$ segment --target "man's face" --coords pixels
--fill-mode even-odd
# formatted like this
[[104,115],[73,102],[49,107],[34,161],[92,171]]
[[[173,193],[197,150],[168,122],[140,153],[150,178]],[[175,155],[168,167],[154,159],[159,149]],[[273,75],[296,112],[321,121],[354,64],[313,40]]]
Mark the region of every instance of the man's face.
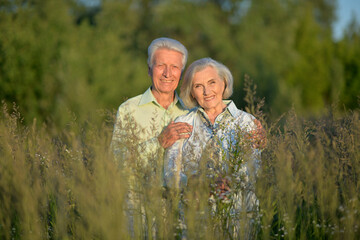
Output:
[[153,70],[149,69],[149,74],[152,79],[152,91],[155,91],[161,94],[165,93],[173,93],[177,87],[181,76],[182,64],[182,59],[183,55],[179,52],[171,50],[165,48],[161,48],[156,51],[154,55],[154,60],[152,69]]

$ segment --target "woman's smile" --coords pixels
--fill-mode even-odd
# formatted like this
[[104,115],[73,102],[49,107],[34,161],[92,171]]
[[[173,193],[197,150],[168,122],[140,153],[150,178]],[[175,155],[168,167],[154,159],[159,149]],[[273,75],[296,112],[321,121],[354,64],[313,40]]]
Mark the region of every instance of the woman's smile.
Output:
[[191,92],[193,96],[201,107],[209,114],[213,115],[217,115],[221,113],[226,105],[222,102],[223,97],[223,93],[225,88],[225,84],[223,80],[219,76],[216,70],[209,66],[198,72],[194,75],[192,88]]

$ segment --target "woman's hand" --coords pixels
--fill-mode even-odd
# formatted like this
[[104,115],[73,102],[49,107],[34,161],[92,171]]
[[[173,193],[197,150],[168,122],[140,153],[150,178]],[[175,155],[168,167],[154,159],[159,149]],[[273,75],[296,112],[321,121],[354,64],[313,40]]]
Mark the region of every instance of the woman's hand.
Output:
[[257,127],[253,130],[249,132],[248,137],[249,139],[252,144],[253,148],[262,149],[266,147],[267,141],[266,132],[264,128],[262,126],[259,120],[255,119],[254,122],[256,126]]
[[227,196],[231,190],[230,186],[230,182],[229,178],[225,177],[224,178],[220,177],[218,177],[215,182],[216,185],[215,190],[216,195],[221,199],[227,199]]

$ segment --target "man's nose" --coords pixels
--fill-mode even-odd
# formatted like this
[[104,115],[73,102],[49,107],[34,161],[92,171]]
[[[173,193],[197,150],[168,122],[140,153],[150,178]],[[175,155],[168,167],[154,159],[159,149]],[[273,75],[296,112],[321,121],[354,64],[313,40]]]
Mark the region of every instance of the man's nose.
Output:
[[163,75],[166,77],[170,77],[172,75],[171,68],[169,67],[165,67],[164,70]]

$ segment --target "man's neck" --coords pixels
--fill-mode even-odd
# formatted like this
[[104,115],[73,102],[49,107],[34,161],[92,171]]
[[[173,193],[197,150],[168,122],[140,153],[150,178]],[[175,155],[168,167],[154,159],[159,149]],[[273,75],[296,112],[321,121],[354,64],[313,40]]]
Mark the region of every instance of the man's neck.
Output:
[[174,100],[175,93],[174,92],[170,93],[163,93],[156,91],[155,91],[152,89],[151,88],[152,93],[159,104],[166,109],[169,107]]

